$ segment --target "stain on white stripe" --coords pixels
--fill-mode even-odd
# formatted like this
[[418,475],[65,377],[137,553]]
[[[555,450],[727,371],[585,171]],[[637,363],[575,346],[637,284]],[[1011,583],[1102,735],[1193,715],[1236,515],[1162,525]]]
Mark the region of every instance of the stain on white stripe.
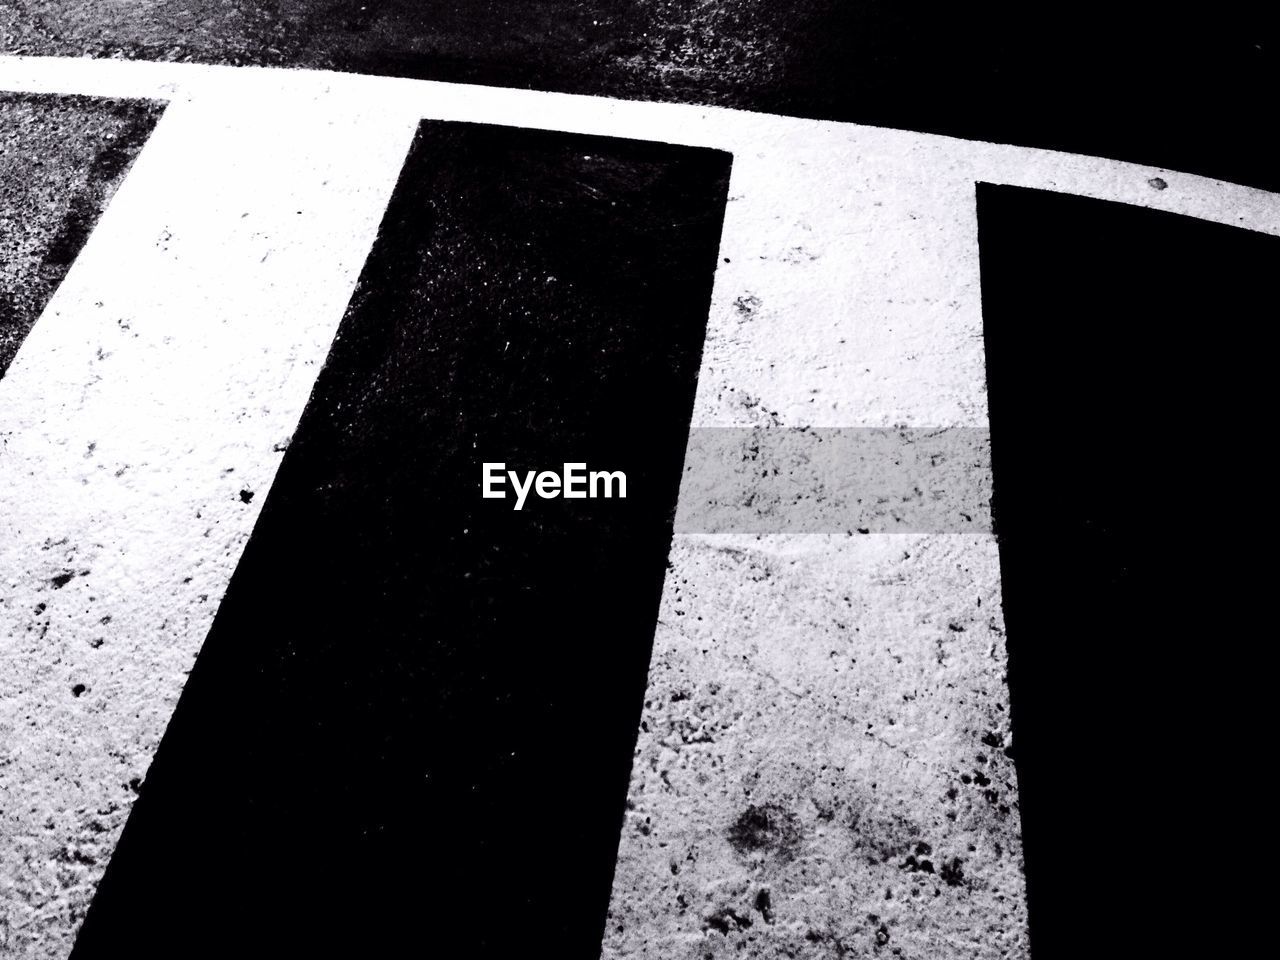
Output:
[[[717,147],[736,155],[693,427],[986,427],[974,184],[983,181],[1055,190],[1163,209],[1272,234],[1280,232],[1280,196],[1196,176],[1111,161],[858,126],[701,108],[368,77],[166,64],[0,58],[0,89],[161,98],[175,103],[0,389],[5,446],[0,474],[6,672],[2,709],[6,825],[0,851],[10,948],[25,957],[63,954],[125,814],[128,778],[140,777],[244,539],[360,264],[416,117],[508,124]],[[846,848],[826,835],[834,798],[861,784],[859,811],[895,851],[929,826],[940,849],[979,848],[965,868],[974,898],[904,914],[915,944],[933,956],[1023,955],[1026,948],[1015,802],[1000,820],[922,822],[912,815],[985,738],[1002,744],[1008,732],[995,545],[991,536],[676,536],[632,787],[632,818],[620,849],[607,956],[668,957],[754,917],[754,932],[839,949],[855,920],[872,943],[900,932],[855,913],[870,894]],[[665,861],[673,831],[739,865],[731,876],[705,874],[692,896],[668,882],[684,865]],[[754,863],[802,850],[814,865],[813,884],[793,899],[758,885]],[[726,683],[698,661],[713,654],[739,694],[717,700]],[[856,661],[868,666],[868,688],[831,672]],[[26,630],[39,603],[44,626]]]

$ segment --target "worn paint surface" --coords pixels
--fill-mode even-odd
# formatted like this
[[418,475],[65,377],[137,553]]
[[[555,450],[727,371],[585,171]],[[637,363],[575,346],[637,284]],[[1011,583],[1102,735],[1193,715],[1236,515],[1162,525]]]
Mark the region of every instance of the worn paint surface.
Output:
[[[729,175],[728,154],[686,147],[486,125],[426,122],[421,126],[346,314],[100,888],[77,941],[76,960],[120,955],[218,957],[249,950],[254,955],[384,955],[406,950],[501,960],[521,951],[536,928],[564,960],[597,960],[667,554]],[[628,496],[509,504],[478,496],[482,461],[540,467],[574,458],[627,473]],[[194,822],[201,822],[202,854],[173,860]],[[453,921],[422,940],[422,904]],[[492,899],[504,902],[505,924],[491,924]],[[377,878],[359,886],[333,883],[334,876]],[[246,877],[243,864],[261,859],[267,869]]]
[[801,957],[871,956],[883,952],[906,957],[1018,957],[1028,955],[1014,767],[1007,755],[1008,721],[997,559],[992,538],[980,536],[683,536],[678,537],[660,619],[603,956],[610,958]]
[[[1055,188],[1165,209],[1272,233],[1280,232],[1280,198],[1162,169],[861,127],[672,105],[633,104],[403,81],[154,64],[0,62],[0,88],[172,99],[158,130],[0,385],[0,640],[4,659],[0,942],[17,957],[64,957],[242,548],[354,283],[419,117],[528,125],[704,145],[734,152],[733,176],[693,420],[694,427],[985,427],[974,181]],[[834,956],[879,950],[928,957],[1025,956],[1026,936],[1009,745],[995,545],[990,535],[835,535],[788,538],[767,534],[677,537],[665,587],[605,946],[608,957]],[[208,856],[195,830],[184,856]]]
[[160,113],[159,105],[141,101],[104,101],[81,97],[25,96],[0,93],[0,378],[5,372],[17,349],[77,255]]
[[257,513],[346,303],[413,128],[367,110],[358,115],[263,97],[252,105],[207,103],[198,116],[171,106],[0,386],[0,657],[1,843],[0,934],[18,956],[66,956]]
[[1280,70],[1276,32],[1257,6],[1218,5],[1211,17],[1178,17],[1137,4],[1094,2],[1033,6],[1010,0],[965,5],[887,0],[809,0],[780,4],[756,0],[0,0],[0,50],[28,55],[87,56],[303,67],[670,102],[697,103],[917,130],[1159,164],[1274,189],[1279,186],[1276,148],[1266,123]]

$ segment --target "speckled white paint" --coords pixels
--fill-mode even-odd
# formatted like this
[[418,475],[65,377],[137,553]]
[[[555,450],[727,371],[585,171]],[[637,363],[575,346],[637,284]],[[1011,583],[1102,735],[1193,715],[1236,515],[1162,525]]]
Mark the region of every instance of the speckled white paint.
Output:
[[[213,96],[170,107],[0,386],[0,746],[1,751],[0,892],[10,946],[20,954],[63,953],[99,877],[141,779],[215,612],[337,326],[413,133],[412,121],[267,92],[250,102]],[[61,588],[53,578],[74,574]]]
[[[1163,209],[1270,233],[1280,233],[1280,197],[1229,183],[1112,161],[858,126],[705,108],[334,74],[141,62],[0,58],[0,90],[162,98],[172,105],[0,387],[0,824],[0,941],[14,956],[65,956],[145,770],[243,546],[361,266],[418,117],[488,122],[719,147],[734,152],[732,182],[693,425],[986,427],[974,182],[985,181],[1057,190]],[[963,892],[898,911],[891,935],[932,957],[1021,956],[1026,948],[1015,807],[1000,821],[946,818],[937,791],[973,759],[972,731],[1005,715],[995,542],[985,535],[760,536],[676,538],[666,588],[617,878],[606,956],[659,958],[729,954],[741,943],[748,956],[827,956],[858,945],[874,948],[878,927],[860,914],[882,876],[856,855],[858,838],[825,825],[829,805],[857,806],[892,835],[928,828],[949,848],[985,837]],[[660,738],[673,722],[669,696],[685,671],[695,686],[731,687],[730,706],[705,706],[718,747],[695,754],[674,778]],[[790,859],[737,852],[724,840],[743,804],[759,796],[797,807],[799,838]],[[674,835],[702,858],[685,911],[661,910],[672,875],[657,837]],[[707,910],[746,910],[764,883],[775,888],[774,923],[724,933],[706,926]],[[671,627],[689,582],[700,598],[689,630]],[[975,630],[940,628],[982,598]],[[785,589],[759,586],[761,569],[786,570]],[[931,706],[892,711],[910,695]],[[865,800],[873,776],[880,801]]]

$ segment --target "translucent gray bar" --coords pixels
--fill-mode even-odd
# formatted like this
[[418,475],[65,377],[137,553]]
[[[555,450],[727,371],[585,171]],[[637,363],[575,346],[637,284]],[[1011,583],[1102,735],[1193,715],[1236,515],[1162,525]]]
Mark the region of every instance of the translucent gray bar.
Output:
[[693,428],[690,433],[675,526],[676,533],[986,533],[992,530],[990,506],[992,482],[989,430],[973,428]]

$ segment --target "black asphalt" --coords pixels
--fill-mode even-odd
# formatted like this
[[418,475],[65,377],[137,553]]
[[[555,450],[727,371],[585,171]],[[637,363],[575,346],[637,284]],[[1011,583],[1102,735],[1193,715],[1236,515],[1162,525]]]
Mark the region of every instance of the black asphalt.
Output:
[[[84,925],[74,957],[408,956],[505,960],[538,943],[563,960],[596,960],[599,954],[700,359],[728,177],[729,155],[691,148],[501,128],[429,123],[413,148],[352,302]],[[479,495],[483,461],[501,461],[522,473],[577,462],[627,475],[627,499],[530,500],[522,507]]]
[[[1269,799],[1254,768],[1271,750],[1269,641],[1264,641],[1272,565],[1257,552],[1275,536],[1265,481],[1268,430],[1257,419],[1269,405],[1271,353],[1259,348],[1272,326],[1279,238],[1149,209],[1040,191],[980,185],[978,212],[994,481],[993,516],[999,541],[1012,713],[1013,744],[991,740],[989,750],[1009,750],[1017,767],[1034,960],[1110,957],[1218,956],[1245,953],[1269,910],[1269,887],[1225,879]],[[1204,904],[1220,884],[1230,890],[1232,922]]]
[[1278,83],[1275,35],[1261,4],[1217,3],[1192,11],[1131,1],[1034,4],[1004,0],[980,4],[906,3],[899,0],[805,0],[787,5],[765,0],[467,0],[443,3],[420,0],[182,0],[104,5],[77,0],[8,0],[0,4],[0,27],[6,49],[35,54],[113,56],[298,66],[653,100],[690,102],[872,124],[1105,156],[1198,173],[1272,189],[1280,189],[1280,150],[1271,128]]

